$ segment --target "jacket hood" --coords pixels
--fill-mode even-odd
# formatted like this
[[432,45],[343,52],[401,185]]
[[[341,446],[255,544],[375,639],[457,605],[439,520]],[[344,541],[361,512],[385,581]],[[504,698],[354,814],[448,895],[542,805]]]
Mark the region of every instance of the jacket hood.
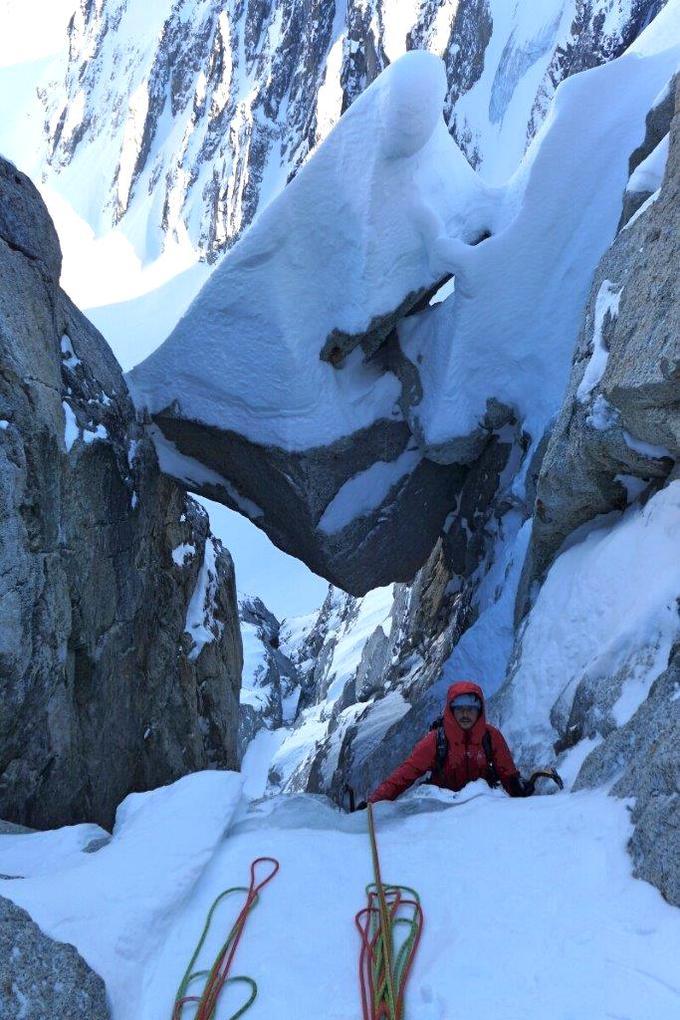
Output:
[[465,731],[457,723],[449,706],[450,702],[460,694],[474,694],[480,699],[482,707],[478,720],[468,732],[474,740],[480,739],[486,727],[485,712],[485,701],[482,689],[476,684],[470,681],[459,681],[450,685],[447,692],[447,697],[444,709],[444,728],[449,740],[458,741],[463,739]]

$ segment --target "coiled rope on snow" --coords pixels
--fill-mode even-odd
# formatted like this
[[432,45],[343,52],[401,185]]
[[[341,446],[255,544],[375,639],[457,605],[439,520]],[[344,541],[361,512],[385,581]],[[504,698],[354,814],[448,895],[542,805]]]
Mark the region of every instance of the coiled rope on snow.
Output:
[[385,885],[382,880],[372,807],[369,802],[367,809],[374,877],[374,881],[366,887],[368,904],[356,914],[355,921],[361,937],[361,948],[359,964],[359,978],[363,1016],[364,1020],[404,1020],[404,998],[407,981],[423,928],[423,913],[418,894],[410,887],[398,885]]
[[[193,1003],[198,1007],[192,1020],[210,1020],[214,1017],[219,997],[226,984],[244,983],[250,990],[249,997],[237,1011],[230,1016],[227,1020],[237,1020],[250,1008],[258,994],[257,984],[252,978],[244,976],[230,976],[229,972],[250,912],[258,902],[259,894],[266,884],[273,879],[280,867],[279,862],[272,857],[259,857],[252,862],[250,868],[250,883],[248,887],[233,887],[223,891],[215,899],[208,913],[202,933],[177,991],[171,1020],[180,1020],[185,1006]],[[194,967],[208,935],[216,909],[225,898],[236,892],[246,893],[244,904],[225,942],[216,957],[211,969],[194,971]],[[199,978],[205,978],[205,984],[200,995],[187,995],[189,985]],[[256,881],[256,869],[263,864],[269,864],[273,867],[263,879]]]

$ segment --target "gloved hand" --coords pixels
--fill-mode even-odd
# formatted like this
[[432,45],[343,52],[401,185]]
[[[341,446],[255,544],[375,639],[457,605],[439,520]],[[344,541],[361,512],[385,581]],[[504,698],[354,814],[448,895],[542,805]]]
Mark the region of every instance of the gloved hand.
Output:
[[366,800],[362,800],[357,803],[354,808],[355,813],[357,811],[365,810],[367,807],[367,802]]
[[527,797],[532,795],[535,791],[534,782],[525,780],[518,774],[511,779],[509,785],[509,792],[512,797]]

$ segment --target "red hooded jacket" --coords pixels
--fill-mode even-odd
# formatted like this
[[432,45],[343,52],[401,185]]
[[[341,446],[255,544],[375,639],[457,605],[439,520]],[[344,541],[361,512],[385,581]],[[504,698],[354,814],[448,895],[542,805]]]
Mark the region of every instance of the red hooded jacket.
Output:
[[[469,782],[486,777],[488,769],[487,759],[482,743],[483,735],[488,731],[491,738],[492,757],[498,776],[507,793],[514,795],[519,774],[507,744],[500,731],[487,723],[485,717],[484,698],[481,688],[474,683],[463,681],[452,684],[449,688],[443,717],[443,723],[448,745],[447,759],[435,782],[441,787],[455,791],[460,790]],[[373,803],[382,800],[393,800],[413,784],[417,778],[436,767],[436,753],[437,737],[436,730],[430,730],[425,737],[418,742],[409,756],[367,799]],[[456,696],[470,692],[480,697],[482,708],[479,717],[471,729],[465,730],[457,723],[449,704]]]

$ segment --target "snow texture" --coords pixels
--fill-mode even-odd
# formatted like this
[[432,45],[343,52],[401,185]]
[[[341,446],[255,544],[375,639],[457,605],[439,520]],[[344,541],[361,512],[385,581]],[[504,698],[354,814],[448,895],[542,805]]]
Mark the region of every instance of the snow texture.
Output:
[[504,698],[501,725],[511,746],[529,746],[548,756],[558,735],[549,722],[552,708],[560,698],[568,705],[579,681],[620,676],[623,688],[612,713],[617,726],[623,725],[644,701],[654,680],[667,666],[670,651],[680,632],[677,598],[680,587],[680,562],[676,554],[680,535],[680,481],[674,481],[641,506],[634,504],[613,524],[609,517],[598,527],[594,523],[582,541],[576,541],[560,555],[551,568],[520,635],[519,659],[507,687],[500,694]]
[[[17,843],[18,837],[0,837],[0,846],[4,847],[3,866],[11,874],[24,874],[26,851],[30,856],[30,878],[2,882],[2,893],[28,911],[48,936],[76,945],[88,964],[104,978],[114,1018],[143,1016],[147,968],[160,951],[171,919],[183,908],[212,857],[239,801],[241,782],[238,774],[227,772],[200,772],[149,793],[131,793],[118,808],[112,841],[94,854],[77,853],[78,846],[95,826],[83,826],[23,837],[28,843]],[[163,1013],[152,1005],[149,1016],[161,1017]]]
[[71,406],[66,400],[62,402],[65,419],[65,424],[64,441],[67,452],[70,452],[80,433],[75,414]]
[[185,565],[186,561],[191,558],[196,554],[196,549],[193,544],[183,543],[172,550],[172,557],[173,561],[176,565],[181,567]]
[[203,561],[187,611],[185,630],[193,639],[193,646],[188,656],[189,661],[195,661],[205,645],[217,640],[223,631],[224,624],[215,618],[214,610],[219,581],[216,563],[216,549],[215,540],[211,535],[206,539]]
[[610,281],[604,280],[596,296],[592,342],[592,353],[576,393],[579,402],[585,402],[593,390],[599,383],[605,371],[608,357],[608,351],[603,334],[606,321],[618,317],[620,299],[623,289],[615,292]]
[[129,376],[137,402],[154,414],[178,399],[183,416],[244,435],[251,441],[292,451],[328,444],[384,418],[393,418],[400,385],[394,376],[363,364],[360,350],[353,352],[340,371],[318,356],[334,329],[352,335],[364,333],[375,318],[393,312],[409,294],[431,286],[443,274],[438,253],[440,237],[471,237],[487,226],[495,203],[449,136],[441,115],[446,84],[443,63],[430,54],[414,51],[390,66],[356,101],[287,188],[267,208],[217,268],[167,341]]
[[[385,879],[415,887],[426,912],[423,938],[408,985],[404,1014],[422,1020],[450,1020],[455,1015],[483,1015],[540,1020],[588,1015],[588,1019],[670,1017],[678,1010],[679,915],[649,884],[632,879],[625,847],[631,831],[626,805],[595,791],[515,801],[479,782],[457,795],[424,787],[376,809],[379,846]],[[365,813],[344,815],[323,798],[303,795],[237,806],[240,778],[232,773],[200,773],[154,793],[132,796],[122,805],[112,844],[74,864],[62,860],[47,874],[3,884],[3,893],[29,910],[46,933],[70,941],[105,980],[115,1020],[165,1020],[171,1013],[174,994],[215,897],[226,887],[247,884],[250,861],[263,854],[275,855],[282,866],[250,917],[235,962],[235,973],[250,975],[259,985],[252,1017],[291,1020],[318,1015],[319,991],[333,990],[323,1009],[324,1020],[341,1020],[358,1015],[357,963],[359,944],[353,920],[372,875]],[[241,906],[236,896],[221,906],[201,962],[208,967]],[[221,1007],[224,1016],[234,1013],[243,1000],[237,986],[226,990]],[[22,855],[17,845],[4,864],[17,869]],[[44,857],[50,857],[50,838],[63,843],[63,834],[46,834]],[[456,881],[446,881],[454,848]]]
[[628,178],[628,157],[643,135],[645,116],[660,88],[673,73],[680,59],[680,20],[676,4],[662,12],[628,52],[615,61],[567,79],[558,89],[547,120],[503,194],[503,211],[497,212],[498,223],[512,222],[485,243],[472,247],[441,245],[442,267],[458,276],[454,297],[401,324],[399,334],[404,352],[418,366],[425,395],[409,414],[409,423],[430,455],[445,461],[456,457],[455,438],[473,435],[483,422],[490,397],[511,408],[536,442],[561,404],[592,273],[614,233],[620,213],[621,197]]
[[397,485],[413,472],[422,459],[417,449],[410,446],[393,462],[378,461],[346,482],[339,490],[327,506],[318,524],[319,529],[327,534],[333,534],[340,531],[358,517],[369,514],[381,505],[393,487]]
[[667,134],[646,158],[640,163],[631,176],[626,189],[629,192],[649,193],[656,192],[662,184],[669,151],[669,135]]

